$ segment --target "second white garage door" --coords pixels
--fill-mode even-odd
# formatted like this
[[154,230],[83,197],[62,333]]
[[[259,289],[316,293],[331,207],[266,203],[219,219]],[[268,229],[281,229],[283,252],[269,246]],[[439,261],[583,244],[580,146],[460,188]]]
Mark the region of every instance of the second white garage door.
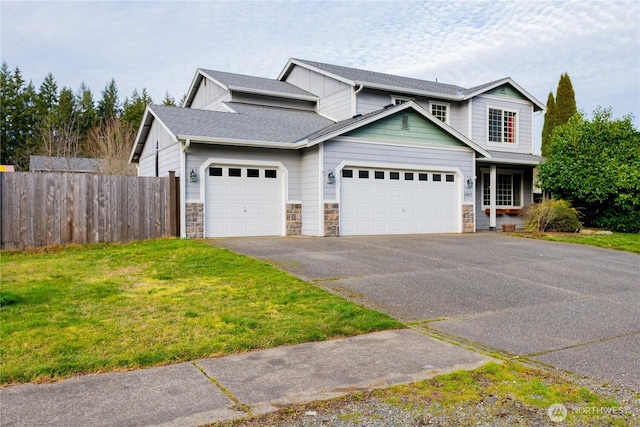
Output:
[[283,235],[283,216],[282,177],[279,169],[262,167],[242,166],[212,165],[207,170],[205,194],[206,199],[205,216],[205,237],[273,236]]
[[344,168],[341,173],[340,218],[340,235],[410,234],[415,233],[449,233],[458,232],[458,210],[459,202],[457,178],[453,173],[433,171],[413,171],[355,168]]

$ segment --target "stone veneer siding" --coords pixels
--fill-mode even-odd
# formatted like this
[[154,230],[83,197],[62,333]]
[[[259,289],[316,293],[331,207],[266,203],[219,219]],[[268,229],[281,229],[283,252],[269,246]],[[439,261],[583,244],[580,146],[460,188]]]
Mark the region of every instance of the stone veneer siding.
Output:
[[324,203],[324,237],[339,237],[339,203]]
[[467,233],[470,232],[474,232],[474,214],[473,205],[469,204],[462,205],[463,225],[463,232]]
[[186,235],[190,238],[204,238],[204,230],[203,223],[204,219],[203,214],[203,203],[186,203],[186,213],[185,217],[186,227]]
[[286,204],[286,236],[298,236],[302,234],[302,221],[301,204]]

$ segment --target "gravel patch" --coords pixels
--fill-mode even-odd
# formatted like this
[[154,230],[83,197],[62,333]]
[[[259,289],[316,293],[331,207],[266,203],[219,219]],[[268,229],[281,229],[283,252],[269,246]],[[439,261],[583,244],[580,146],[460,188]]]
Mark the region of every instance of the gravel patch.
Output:
[[617,425],[640,426],[640,392],[612,384],[600,382],[592,378],[554,372],[554,376],[563,378],[574,388],[584,388],[605,399],[617,402],[619,405],[610,416],[604,417],[598,411],[611,410],[611,408],[566,405],[568,411],[587,415],[572,418],[559,423],[553,422],[547,413],[547,408],[543,408],[506,396],[499,396],[485,393],[480,401],[459,404],[445,408],[438,401],[406,407],[389,403],[375,391],[359,392],[335,399],[286,407],[278,411],[253,418],[224,423],[214,424],[214,426],[249,427],[277,426],[282,427],[347,427],[364,426],[368,427],[405,426],[473,426],[499,427],[522,426],[590,426]]

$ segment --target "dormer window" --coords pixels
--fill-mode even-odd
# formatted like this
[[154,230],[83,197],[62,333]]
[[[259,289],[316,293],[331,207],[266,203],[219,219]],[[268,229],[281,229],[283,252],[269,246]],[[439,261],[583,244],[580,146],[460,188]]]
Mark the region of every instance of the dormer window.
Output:
[[393,105],[399,105],[410,101],[414,101],[414,98],[398,96],[392,95],[391,97]]
[[431,114],[438,119],[443,122],[449,124],[449,104],[433,102],[430,103]]

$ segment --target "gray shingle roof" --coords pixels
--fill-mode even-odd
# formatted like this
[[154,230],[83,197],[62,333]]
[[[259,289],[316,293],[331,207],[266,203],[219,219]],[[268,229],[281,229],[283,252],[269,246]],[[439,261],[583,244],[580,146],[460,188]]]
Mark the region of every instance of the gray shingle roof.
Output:
[[200,71],[219,82],[227,86],[232,86],[263,91],[276,92],[291,95],[314,96],[314,95],[287,82],[278,80],[231,73],[205,69],[200,69]]
[[71,172],[94,173],[99,171],[101,167],[105,164],[105,160],[90,158],[72,158],[41,156],[32,156],[30,158],[30,165],[29,170],[32,172]]
[[300,59],[294,60],[353,81],[359,84],[372,84],[405,89],[409,91],[419,91],[452,96],[460,96],[465,89],[459,86],[394,75],[329,64]]
[[237,113],[212,111],[159,105],[153,105],[149,107],[175,135],[211,138],[231,139],[274,142],[288,142],[292,143],[305,138],[309,134],[334,122],[311,111],[306,111],[229,102],[225,104],[232,108]]
[[493,160],[500,162],[501,161],[510,162],[508,161],[531,163],[538,163],[542,162],[545,158],[535,155],[531,154],[517,153],[513,153],[498,151],[488,150],[491,155]]
[[463,92],[465,95],[480,91],[485,88],[487,88],[501,81],[505,80],[506,79],[504,78],[493,81],[470,88],[464,90]]

